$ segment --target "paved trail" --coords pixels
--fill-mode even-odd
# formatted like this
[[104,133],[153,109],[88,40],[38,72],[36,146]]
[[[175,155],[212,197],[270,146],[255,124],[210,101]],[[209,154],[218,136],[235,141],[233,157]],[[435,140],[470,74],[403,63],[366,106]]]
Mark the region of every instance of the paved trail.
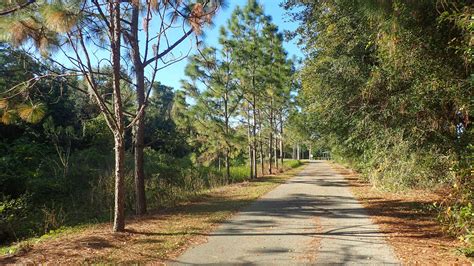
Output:
[[223,224],[214,232],[210,234],[207,242],[189,249],[172,264],[286,264],[302,264],[306,263],[329,264],[341,263],[348,264],[394,264],[398,263],[391,249],[384,240],[377,226],[372,223],[364,209],[351,194],[347,183],[342,176],[333,171],[327,162],[317,161],[307,165],[303,171],[286,183],[278,187],[239,213]]

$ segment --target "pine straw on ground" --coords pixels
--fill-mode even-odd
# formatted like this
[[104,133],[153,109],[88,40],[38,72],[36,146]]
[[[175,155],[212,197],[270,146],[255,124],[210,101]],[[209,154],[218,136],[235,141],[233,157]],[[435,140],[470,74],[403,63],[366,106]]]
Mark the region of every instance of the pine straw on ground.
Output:
[[439,202],[447,192],[446,190],[440,190],[433,192],[418,190],[414,190],[398,194],[378,190],[368,183],[361,180],[356,173],[337,164],[333,164],[333,168],[341,174],[349,181],[353,193],[368,211],[373,221],[379,225],[382,231],[386,234],[388,242],[392,245],[397,256],[403,264],[442,265],[471,265],[471,262],[463,255],[455,250],[461,246],[458,240],[443,233],[441,228],[436,219],[436,213],[431,207],[434,202]]
[[27,242],[19,243],[22,247],[18,253],[14,255],[0,257],[0,265],[8,264],[51,263],[57,264],[86,263],[118,263],[123,264],[140,263],[163,263],[178,256],[186,247],[205,241],[207,234],[219,223],[227,219],[238,210],[276,187],[301,169],[293,169],[283,174],[260,178],[255,181],[230,185],[203,192],[191,201],[169,209],[153,213],[139,219],[128,219],[125,233],[112,233],[110,224],[99,224],[82,229],[69,234],[62,234],[56,237],[36,243]]

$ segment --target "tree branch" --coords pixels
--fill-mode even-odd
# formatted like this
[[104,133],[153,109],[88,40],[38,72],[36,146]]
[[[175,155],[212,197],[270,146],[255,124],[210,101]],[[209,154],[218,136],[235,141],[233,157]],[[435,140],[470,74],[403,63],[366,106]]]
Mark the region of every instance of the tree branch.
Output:
[[193,29],[190,29],[179,39],[169,47],[161,53],[158,54],[152,58],[148,59],[145,63],[144,61],[144,66],[146,66],[153,62],[153,61],[157,60],[161,58],[167,54],[171,51],[178,45],[183,41],[190,35],[193,33]]
[[36,2],[36,0],[28,0],[26,3],[22,4],[7,10],[0,11],[0,16],[2,16],[10,14],[15,12],[21,9],[25,8],[30,5]]

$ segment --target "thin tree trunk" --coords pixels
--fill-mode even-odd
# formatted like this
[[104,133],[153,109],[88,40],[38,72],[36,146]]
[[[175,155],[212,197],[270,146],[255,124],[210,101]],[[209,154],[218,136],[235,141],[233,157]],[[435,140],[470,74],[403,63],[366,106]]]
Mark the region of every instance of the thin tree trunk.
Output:
[[121,94],[120,85],[120,54],[121,36],[120,13],[120,0],[115,0],[109,4],[110,13],[112,17],[110,30],[113,76],[113,86],[114,108],[114,112],[116,125],[114,126],[115,170],[115,183],[114,218],[113,231],[118,232],[124,231],[125,227],[124,198],[124,161],[125,157],[124,136],[124,126]]
[[300,160],[300,146],[301,145],[297,144],[297,160]]
[[226,141],[225,158],[226,177],[227,181],[229,181],[231,177],[230,176],[230,149],[228,141],[229,135],[229,127],[230,129],[229,123],[229,119],[228,100],[228,95],[229,94],[225,93],[224,98],[224,104],[225,126],[225,130],[226,138],[225,136]]
[[226,176],[227,181],[230,181],[231,180],[230,173],[230,156],[229,152],[230,153],[228,149],[226,150],[225,159]]
[[273,142],[273,138],[272,133],[270,133],[268,143],[268,157],[269,161],[268,166],[268,170],[269,174],[272,174],[273,172]]
[[260,138],[259,145],[260,160],[261,168],[261,176],[264,176],[265,174],[265,170],[264,165],[265,161],[264,144],[262,136],[261,130],[260,128],[259,135],[259,140]]
[[273,148],[274,153],[275,167],[277,169],[277,173],[279,168],[278,159],[278,149],[277,144],[278,146],[278,139],[277,134],[275,134],[274,145],[274,150]]
[[312,158],[312,147],[310,143],[309,148],[309,152],[308,159],[311,160]]
[[257,118],[256,109],[257,111],[256,104],[256,96],[254,92],[253,97],[253,124],[252,131],[253,143],[252,148],[253,148],[252,152],[253,158],[253,165],[254,169],[253,171],[254,175],[253,178],[256,178],[257,176],[257,167],[256,156],[257,150],[256,152],[257,146],[256,134],[257,122]]
[[262,120],[261,113],[260,110],[258,114],[259,120],[259,124],[258,122],[259,128],[259,152],[260,156],[261,172],[261,176],[264,176],[265,174],[265,169],[264,165],[265,161],[264,144],[262,132]]
[[134,170],[135,188],[136,214],[140,216],[147,212],[145,189],[144,157],[144,147],[145,107],[145,100],[144,67],[141,61],[140,54],[140,48],[138,42],[139,9],[139,5],[133,4],[132,16],[131,20],[130,35],[127,35],[130,43],[131,49],[132,61],[134,66],[136,91],[137,111],[138,116],[133,130],[134,136],[133,142],[134,148]]
[[281,167],[283,167],[284,154],[283,137],[283,123],[281,111],[279,116],[280,122],[280,136],[279,141],[280,151]]
[[269,121],[270,119],[270,124],[269,143],[269,174],[272,174],[273,154],[273,109],[272,111],[273,105],[273,99],[271,99],[270,106],[270,116]]
[[250,178],[253,179],[254,177],[254,171],[253,160],[252,143],[251,132],[250,113],[250,106],[247,110],[247,114],[248,136],[248,148],[249,154],[250,172]]

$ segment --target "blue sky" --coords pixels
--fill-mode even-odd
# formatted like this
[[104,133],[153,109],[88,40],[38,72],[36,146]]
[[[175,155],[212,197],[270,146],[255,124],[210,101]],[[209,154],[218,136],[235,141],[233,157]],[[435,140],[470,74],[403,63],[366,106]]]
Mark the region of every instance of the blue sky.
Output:
[[[205,45],[214,46],[218,46],[219,27],[226,26],[227,22],[236,6],[244,6],[248,0],[228,0],[228,7],[217,14],[214,21],[215,26],[212,28],[206,28],[204,41]],[[280,32],[287,30],[292,31],[296,29],[297,24],[293,22],[289,22],[284,9],[279,5],[281,1],[275,0],[262,0],[258,1],[264,6],[265,15],[269,15],[272,17],[273,21],[279,28]],[[180,80],[185,78],[184,74],[184,70],[187,63],[186,59],[161,70],[158,74],[157,80],[163,84],[178,89],[180,86]],[[302,52],[294,42],[285,42],[284,46],[288,53],[290,58],[293,56],[303,57]],[[184,41],[174,52],[177,57],[182,53],[186,53],[189,49],[191,45],[190,42]]]
[[[212,28],[204,28],[204,45],[218,47],[219,30],[221,26],[226,26],[229,19],[236,6],[244,7],[248,0],[227,0],[227,8],[219,10],[213,21],[214,25]],[[297,23],[290,22],[285,10],[280,5],[281,0],[259,0],[259,4],[263,5],[265,14],[271,16],[273,21],[278,27],[280,32],[287,31],[293,31],[298,27]],[[179,89],[181,85],[180,79],[186,79],[184,71],[189,60],[185,59],[166,67],[160,70],[157,74],[155,81],[159,81],[161,84],[173,87],[175,89]],[[165,60],[169,60],[173,58],[179,58],[189,53],[192,54],[196,52],[194,35],[176,47],[171,53],[166,56]],[[102,67],[107,61],[102,60],[110,57],[108,52],[103,50],[99,47],[91,45],[91,49],[90,53],[93,66],[101,62]],[[301,51],[293,40],[289,42],[284,42],[284,47],[287,52],[290,59],[294,56],[300,58],[304,57]],[[181,37],[183,33],[183,29],[179,27],[169,32],[168,36],[171,43]],[[57,61],[61,62],[67,66],[71,64],[64,54],[60,52],[54,55]],[[151,75],[151,69],[147,68],[146,74],[149,78]],[[150,25],[151,31],[156,31],[152,21]],[[140,32],[140,38],[144,38],[144,32]],[[158,67],[163,67],[163,63],[159,62]],[[160,51],[165,50],[164,44]],[[68,53],[73,51],[65,51]]]

